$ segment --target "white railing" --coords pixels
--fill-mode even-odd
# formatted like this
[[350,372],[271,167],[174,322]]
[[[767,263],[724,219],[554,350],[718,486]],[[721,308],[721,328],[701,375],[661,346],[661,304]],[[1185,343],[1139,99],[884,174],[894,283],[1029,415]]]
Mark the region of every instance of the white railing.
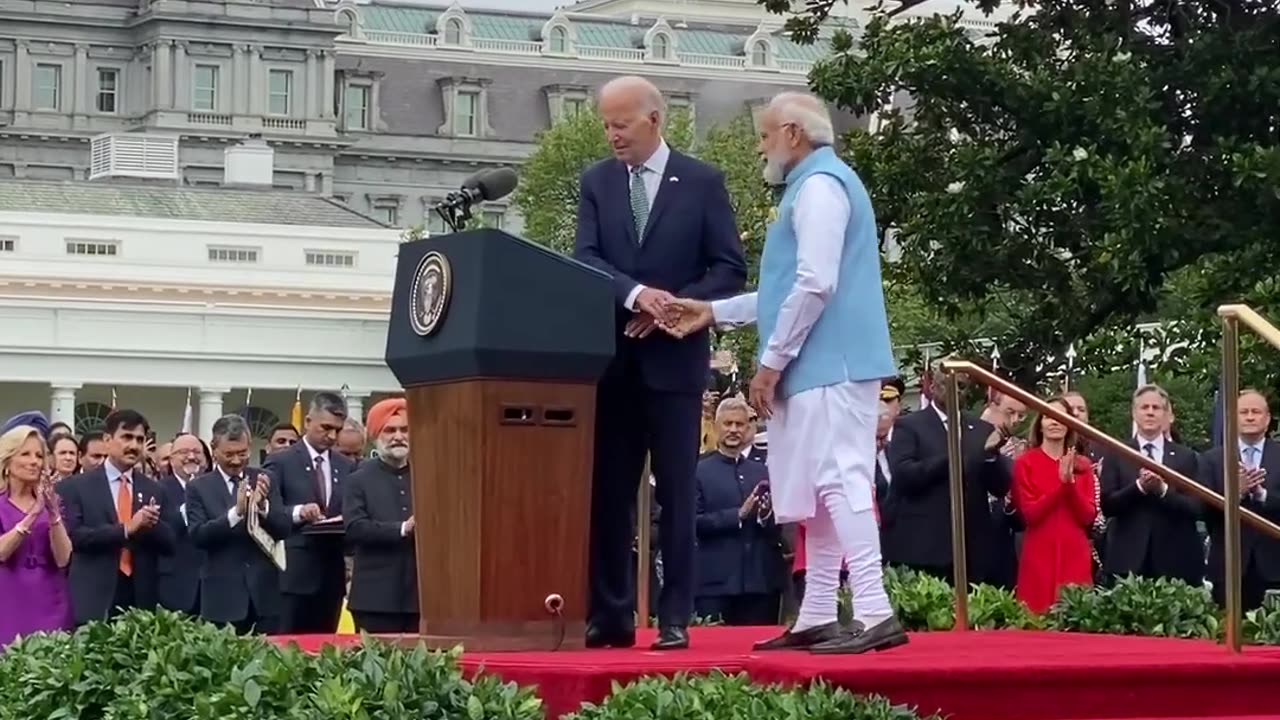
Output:
[[[342,39],[353,42],[363,41],[370,44],[492,53],[507,55],[544,56],[543,42],[534,41],[480,38],[471,38],[468,46],[445,45],[436,34],[367,30],[360,39],[344,35]],[[774,70],[786,73],[805,74],[811,69],[812,63],[808,61],[779,59],[775,68],[756,68],[748,65],[746,57],[738,55],[724,55],[704,53],[677,53],[678,64],[691,67],[720,68],[730,70]],[[586,45],[576,45],[570,52],[578,58],[626,63],[645,63],[646,55],[644,48],[626,48]]]
[[204,113],[188,113],[187,118],[189,124],[197,125],[228,126],[232,125],[232,116],[224,114]]
[[263,119],[263,125],[264,129],[299,131],[306,129],[306,120],[268,117]]

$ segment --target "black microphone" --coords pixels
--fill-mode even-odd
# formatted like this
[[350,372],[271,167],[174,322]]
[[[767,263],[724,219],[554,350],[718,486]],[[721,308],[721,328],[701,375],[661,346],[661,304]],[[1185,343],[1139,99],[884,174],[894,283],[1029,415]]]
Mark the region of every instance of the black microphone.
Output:
[[485,170],[474,174],[466,179],[459,190],[447,196],[441,206],[456,208],[468,207],[474,203],[482,201],[493,201],[504,197],[512,192],[518,184],[518,176],[513,169],[505,167],[495,169]]

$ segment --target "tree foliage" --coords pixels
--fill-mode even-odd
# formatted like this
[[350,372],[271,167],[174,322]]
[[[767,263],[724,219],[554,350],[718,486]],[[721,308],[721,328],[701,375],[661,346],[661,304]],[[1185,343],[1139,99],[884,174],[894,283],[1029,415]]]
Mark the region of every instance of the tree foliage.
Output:
[[[891,279],[914,289],[924,310],[969,332],[990,331],[1016,381],[1033,385],[1058,365],[1066,347],[1075,342],[1081,352],[1078,367],[1105,368],[1136,343],[1134,325],[1175,307],[1181,314],[1162,362],[1176,368],[1215,343],[1211,310],[1221,302],[1242,301],[1280,310],[1271,269],[1280,253],[1280,51],[1280,12],[1274,2],[1244,0],[1089,2],[1053,0],[1022,4],[1022,13],[981,37],[953,16],[897,21],[879,9],[857,39],[840,30],[832,38],[833,55],[813,69],[813,91],[841,108],[861,114],[881,111],[888,97],[910,97],[910,106],[883,112],[880,132],[848,136],[844,150],[870,187],[882,230],[893,229],[901,254]],[[809,0],[809,12],[789,23],[801,38],[812,36],[835,0]],[[775,12],[784,9],[784,0],[759,0]],[[891,12],[920,3],[907,0]]]

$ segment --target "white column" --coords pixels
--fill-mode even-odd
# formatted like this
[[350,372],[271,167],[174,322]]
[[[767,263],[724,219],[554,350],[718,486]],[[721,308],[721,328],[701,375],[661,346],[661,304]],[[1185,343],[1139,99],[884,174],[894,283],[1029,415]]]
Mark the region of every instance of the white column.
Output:
[[318,51],[314,49],[308,49],[306,58],[305,79],[305,98],[304,111],[301,116],[307,119],[318,118],[319,94],[317,80],[319,80],[319,72]]
[[28,110],[31,106],[32,98],[32,89],[31,82],[33,69],[29,56],[29,42],[24,39],[15,40],[14,105],[15,110],[22,111]]
[[168,109],[172,107],[172,77],[171,73],[172,53],[172,40],[158,40],[154,47],[153,65],[154,95],[154,104],[157,109]]
[[246,114],[249,94],[248,85],[248,58],[251,48],[247,45],[235,44],[233,48],[232,81],[231,85],[232,101],[232,113],[237,116]]
[[83,386],[79,383],[57,383],[51,385],[51,410],[50,419],[51,423],[63,422],[75,429],[75,419],[76,391]]
[[72,115],[84,114],[93,108],[93,99],[89,89],[89,76],[87,59],[88,45],[78,42],[75,47],[73,70],[74,83],[72,97]]
[[173,83],[174,93],[172,107],[177,110],[186,110],[190,108],[191,94],[189,83],[192,74],[188,64],[187,51],[188,45],[187,41],[177,41],[174,48],[173,75],[174,79]]
[[346,397],[348,409],[348,416],[362,423],[364,422],[364,412],[363,408],[365,399],[369,396],[366,394],[356,394],[349,391]]
[[255,116],[264,115],[265,97],[266,93],[264,72],[262,61],[262,47],[257,45],[251,45],[249,54],[248,103],[248,114]]
[[330,119],[334,117],[335,56],[333,51],[325,50],[322,57],[322,74],[320,80],[320,85],[322,89],[321,98],[321,105],[319,115],[321,119]]
[[223,395],[229,392],[229,388],[202,388],[199,391],[198,435],[207,441],[211,439],[212,428],[216,420],[223,416]]

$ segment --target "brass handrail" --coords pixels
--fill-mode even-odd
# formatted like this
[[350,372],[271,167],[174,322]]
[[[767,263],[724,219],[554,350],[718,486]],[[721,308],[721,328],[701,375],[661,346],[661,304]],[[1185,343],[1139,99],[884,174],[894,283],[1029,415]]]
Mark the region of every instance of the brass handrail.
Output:
[[1243,614],[1242,601],[1242,571],[1240,555],[1241,536],[1240,531],[1239,462],[1227,462],[1226,447],[1237,448],[1239,443],[1238,406],[1240,390],[1239,375],[1239,325],[1243,324],[1275,348],[1280,349],[1280,330],[1252,309],[1244,305],[1232,304],[1218,307],[1218,314],[1222,321],[1222,372],[1220,392],[1223,402],[1223,493],[1229,498],[1224,511],[1224,568],[1226,616],[1226,638],[1229,648],[1234,652],[1239,652],[1242,644],[1240,621]]
[[[967,571],[964,541],[963,465],[960,455],[962,426],[960,416],[958,375],[964,375],[1019,401],[1044,416],[1048,416],[1095,442],[1112,455],[1151,471],[1176,488],[1219,510],[1223,510],[1227,521],[1236,520],[1237,552],[1239,519],[1244,519],[1256,528],[1280,540],[1280,526],[1249,510],[1240,508],[1238,490],[1231,494],[1231,487],[1226,487],[1227,498],[1162,465],[1126,444],[1079,420],[1060,407],[1046,401],[989,371],[973,363],[965,361],[944,361],[941,366],[946,382],[948,439],[953,547],[953,561],[955,577],[956,630],[967,629]],[[1239,614],[1228,618],[1228,643],[1234,650],[1239,648]],[[1238,590],[1240,581],[1238,561],[1235,576],[1227,579],[1229,592],[1233,585]],[[1234,417],[1228,419],[1229,431],[1234,429]]]

